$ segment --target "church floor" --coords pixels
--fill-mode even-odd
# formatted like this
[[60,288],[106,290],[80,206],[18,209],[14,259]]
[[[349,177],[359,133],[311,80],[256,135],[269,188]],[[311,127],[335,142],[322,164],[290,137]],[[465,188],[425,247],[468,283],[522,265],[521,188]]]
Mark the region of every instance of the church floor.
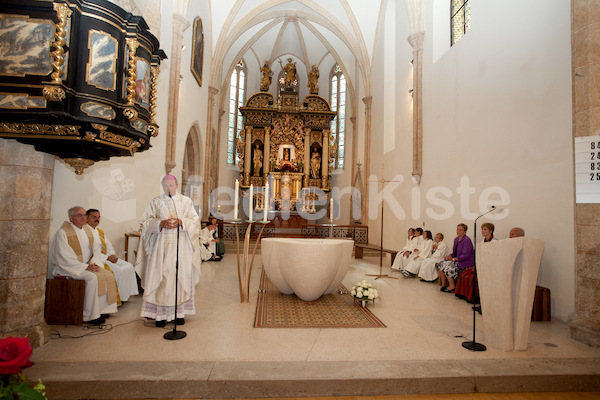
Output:
[[[196,290],[196,315],[187,317],[183,329],[188,337],[177,341],[163,340],[163,334],[173,328],[161,329],[139,317],[141,299],[138,295],[122,306],[119,312],[107,321],[110,329],[98,330],[72,326],[51,326],[62,336],[34,351],[32,359],[37,364],[25,371],[32,380],[43,379],[50,399],[85,399],[217,398],[221,399],[344,396],[378,396],[427,394],[533,392],[600,392],[600,348],[592,348],[569,338],[569,325],[564,321],[532,322],[527,352],[503,352],[489,347],[485,352],[471,352],[460,346],[463,341],[472,339],[472,311],[470,305],[450,294],[440,292],[437,285],[404,278],[397,271],[391,274],[401,279],[379,279],[373,283],[382,300],[369,307],[388,328],[301,329],[297,328],[253,328],[261,261],[257,255],[251,283],[250,303],[239,303],[236,257],[230,253],[220,262],[203,262],[201,279]],[[379,273],[379,257],[367,257],[361,260],[353,260],[343,284],[349,288],[368,273]],[[482,317],[477,315],[477,341],[486,344],[482,329]],[[384,260],[383,273],[390,273],[389,260]]]

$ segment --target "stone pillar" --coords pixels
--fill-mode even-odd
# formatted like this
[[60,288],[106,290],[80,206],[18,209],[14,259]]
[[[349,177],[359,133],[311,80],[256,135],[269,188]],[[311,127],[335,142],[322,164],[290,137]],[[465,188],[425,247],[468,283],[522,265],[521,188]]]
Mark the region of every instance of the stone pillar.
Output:
[[369,190],[368,188],[370,175],[370,156],[371,130],[372,108],[372,97],[370,96],[362,99],[365,105],[365,128],[364,149],[365,161],[364,159],[365,177],[365,188],[362,199],[361,215],[361,220],[363,223],[368,225],[368,214],[369,198],[368,194]]
[[265,127],[264,145],[263,154],[263,173],[265,177],[265,179],[267,179],[270,171],[270,132],[271,128],[269,127]]
[[244,183],[246,186],[250,186],[250,181],[252,162],[252,157],[251,153],[252,147],[252,126],[246,126],[245,142],[245,146],[244,150],[245,154],[244,159]]
[[[573,119],[574,123],[573,136],[578,137],[600,134],[600,77],[597,55],[600,50],[600,10],[597,0],[571,0],[572,16],[572,39]],[[600,238],[597,234],[600,230],[600,204],[576,204],[576,214],[575,229],[576,234],[575,293],[575,312],[570,315],[569,320],[572,338],[592,346],[600,346]]]
[[422,56],[423,50],[424,32],[419,32],[409,36],[408,40],[413,49],[413,134],[413,169],[412,176],[420,182],[422,171]]
[[329,153],[329,142],[330,130],[327,129],[323,131],[322,142],[323,143],[322,148],[322,164],[321,168],[322,180],[322,189],[327,189],[328,185],[327,184],[328,179]]
[[45,290],[47,273],[54,160],[54,156],[36,151],[33,146],[22,144],[14,140],[0,138],[0,220],[0,238],[3,254],[0,260],[0,337],[11,336],[21,337],[28,336],[33,347],[38,347],[50,340],[50,328],[44,321]]
[[211,174],[211,169],[218,164],[215,164],[215,160],[216,154],[213,154],[212,147],[213,116],[214,109],[215,97],[218,91],[215,87],[209,87],[208,92],[207,127],[206,130],[205,157],[204,176],[203,197],[206,201],[203,201],[204,206],[203,211],[203,215],[208,215],[208,200],[211,192],[215,187],[215,181],[216,177]]
[[181,60],[181,52],[183,33],[190,25],[184,15],[173,13],[173,35],[170,61],[171,61],[169,80],[169,111],[167,114],[167,138],[165,167],[166,173],[170,173],[172,169],[176,166],[176,147],[178,107],[179,95]]
[[310,176],[311,161],[310,146],[311,145],[310,140],[311,131],[309,128],[305,128],[304,131],[305,138],[304,139],[304,150],[305,148],[304,157],[304,166],[303,171],[304,175],[303,180],[303,185],[304,187],[308,186],[308,180]]

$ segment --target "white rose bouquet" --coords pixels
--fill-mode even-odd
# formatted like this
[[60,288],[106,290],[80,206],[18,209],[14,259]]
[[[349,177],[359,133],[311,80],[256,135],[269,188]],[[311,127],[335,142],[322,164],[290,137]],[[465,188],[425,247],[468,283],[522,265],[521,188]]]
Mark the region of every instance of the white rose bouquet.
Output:
[[362,301],[366,301],[373,300],[379,298],[377,290],[373,288],[371,284],[364,280],[359,282],[352,287],[351,292],[352,297],[358,300]]

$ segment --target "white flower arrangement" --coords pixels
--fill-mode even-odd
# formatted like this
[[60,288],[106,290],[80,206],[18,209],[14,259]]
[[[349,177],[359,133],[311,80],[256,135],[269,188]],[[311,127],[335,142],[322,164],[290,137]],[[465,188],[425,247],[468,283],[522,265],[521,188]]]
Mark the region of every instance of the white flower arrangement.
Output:
[[365,280],[359,282],[352,287],[351,292],[352,297],[358,300],[362,301],[366,301],[373,300],[379,298],[377,290],[372,287],[372,285]]

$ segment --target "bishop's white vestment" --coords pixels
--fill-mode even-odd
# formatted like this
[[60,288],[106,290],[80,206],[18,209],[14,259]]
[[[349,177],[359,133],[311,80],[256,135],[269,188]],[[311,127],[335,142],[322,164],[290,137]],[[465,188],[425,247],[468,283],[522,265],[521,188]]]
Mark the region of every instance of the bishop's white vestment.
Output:
[[[142,217],[142,229],[135,268],[140,277],[142,286],[144,290],[141,316],[151,318],[157,321],[170,321],[175,319],[175,287],[177,244],[177,234],[179,230],[179,251],[177,299],[177,318],[183,318],[185,314],[190,315],[195,314],[194,297],[194,289],[200,277],[200,251],[199,236],[200,220],[195,210],[191,199],[180,194],[176,194],[171,198],[164,194],[150,201]],[[183,224],[177,229],[160,228],[160,221],[171,218],[179,218]]]

